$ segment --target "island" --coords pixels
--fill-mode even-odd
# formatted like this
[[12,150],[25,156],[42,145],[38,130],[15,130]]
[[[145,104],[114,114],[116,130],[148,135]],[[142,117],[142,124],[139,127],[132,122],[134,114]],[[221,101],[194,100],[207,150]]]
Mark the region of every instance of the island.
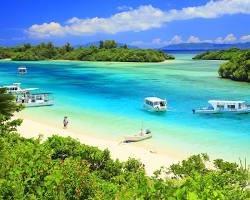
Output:
[[21,46],[11,47],[0,47],[0,59],[10,59],[16,61],[27,61],[50,60],[69,60],[92,61],[99,61],[122,62],[160,62],[171,59],[174,59],[174,56],[167,54],[164,52],[159,50],[145,49],[133,48],[129,48],[126,44],[122,46],[118,46],[114,40],[107,40],[103,41],[100,41],[98,46],[92,45],[88,47],[82,47],[74,48],[70,43],[66,43],[63,47],[56,47],[50,42],[46,43],[42,43],[38,45],[25,44]]
[[238,81],[250,82],[250,51],[249,49],[245,50],[243,50],[236,48],[232,48],[227,50],[214,51],[210,51],[200,54],[196,55],[193,59],[202,60],[228,60],[228,62],[221,64],[218,71],[220,77]]

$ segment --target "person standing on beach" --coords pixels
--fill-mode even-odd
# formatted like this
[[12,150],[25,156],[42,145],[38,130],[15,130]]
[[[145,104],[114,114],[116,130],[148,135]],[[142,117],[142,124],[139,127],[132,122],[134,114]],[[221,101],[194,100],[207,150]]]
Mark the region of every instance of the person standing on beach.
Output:
[[67,116],[65,116],[63,122],[64,129],[66,129],[68,125],[69,122]]

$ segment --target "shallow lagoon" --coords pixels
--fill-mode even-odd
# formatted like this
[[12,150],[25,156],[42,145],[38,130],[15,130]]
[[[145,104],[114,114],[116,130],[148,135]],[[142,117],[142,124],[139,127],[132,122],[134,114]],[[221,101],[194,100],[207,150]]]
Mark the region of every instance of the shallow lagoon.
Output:
[[[218,78],[217,69],[221,61],[193,61],[190,54],[178,54],[175,61],[168,61],[164,63],[149,64],[127,63],[81,62],[22,62],[0,61],[0,85],[6,85],[21,81],[23,87],[38,87],[54,93],[55,103],[53,107],[30,108],[23,111],[24,115],[43,122],[56,124],[60,126],[64,115],[69,116],[71,127],[78,131],[86,131],[99,137],[111,138],[119,141],[124,135],[138,131],[142,126],[151,129],[153,133],[153,138],[142,143],[166,149],[176,155],[184,156],[195,153],[207,152],[213,157],[221,157],[232,160],[236,160],[240,157],[250,159],[250,115],[192,115],[192,109],[198,107],[207,105],[207,100],[212,99],[239,100],[246,100],[250,102],[250,85],[246,83],[241,83]],[[149,113],[143,110],[142,105],[144,97],[154,95],[167,99],[169,103],[169,112],[162,114]],[[28,74],[23,76],[17,75],[16,70],[19,65],[25,65],[28,69]]]

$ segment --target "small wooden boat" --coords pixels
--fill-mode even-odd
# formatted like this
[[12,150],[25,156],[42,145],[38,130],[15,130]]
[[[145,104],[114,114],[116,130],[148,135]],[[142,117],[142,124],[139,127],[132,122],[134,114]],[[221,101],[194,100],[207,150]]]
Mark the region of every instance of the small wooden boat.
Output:
[[152,136],[151,131],[147,129],[143,130],[142,130],[137,134],[129,136],[127,136],[124,138],[124,142],[128,143],[131,142],[136,142],[151,138]]

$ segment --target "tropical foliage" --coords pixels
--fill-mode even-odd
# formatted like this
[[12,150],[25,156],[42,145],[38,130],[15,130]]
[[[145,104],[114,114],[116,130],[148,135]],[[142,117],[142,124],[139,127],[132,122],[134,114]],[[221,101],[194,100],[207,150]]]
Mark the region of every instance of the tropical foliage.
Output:
[[235,48],[231,48],[233,49],[217,51],[212,52],[208,52],[201,54],[196,55],[193,59],[215,60],[229,60],[229,61],[221,65],[218,72],[221,77],[224,78],[233,79],[231,80],[250,82],[250,50],[242,50]]
[[192,59],[196,59],[211,60],[230,60],[235,57],[243,53],[243,52],[247,52],[250,50],[242,50],[235,48],[231,48],[231,49],[215,51],[208,51],[204,53],[198,54]]
[[0,48],[0,59],[10,58],[16,61],[26,61],[47,60],[52,59],[56,60],[58,59],[71,60],[94,61],[103,61],[126,62],[159,62],[163,61],[167,59],[175,59],[172,55],[167,54],[162,51],[145,49],[129,49],[127,45],[119,46],[119,48],[114,40],[108,40],[104,41],[100,41],[99,47],[95,46],[74,48],[68,43],[61,47],[55,47],[51,42],[47,43],[42,43],[33,47],[31,44],[25,44],[21,46],[6,48]]
[[0,131],[1,131],[0,133],[5,132],[10,132],[16,130],[15,128],[20,125],[22,121],[20,119],[10,120],[13,116],[14,112],[19,111],[23,108],[21,105],[17,105],[15,101],[15,97],[13,95],[7,94],[6,93],[6,88],[1,88],[0,86]]
[[208,199],[215,200],[221,199],[226,200],[243,200],[250,199],[250,190],[249,186],[250,176],[249,170],[246,165],[239,165],[218,159],[214,161],[214,170],[207,167],[209,160],[207,154],[195,155],[177,164],[173,164],[169,169],[162,168],[154,173],[152,177],[147,176],[145,172],[144,165],[139,161],[131,158],[124,162],[111,159],[109,151],[107,149],[103,151],[97,148],[82,144],[78,141],[69,137],[66,138],[57,136],[53,136],[42,142],[42,137],[35,139],[27,139],[22,137],[16,132],[15,128],[20,122],[12,121],[11,117],[15,111],[19,111],[20,107],[16,105],[12,96],[6,94],[1,89],[0,98],[0,113],[1,119],[0,140],[0,199],[125,199],[155,199],[184,200]]

